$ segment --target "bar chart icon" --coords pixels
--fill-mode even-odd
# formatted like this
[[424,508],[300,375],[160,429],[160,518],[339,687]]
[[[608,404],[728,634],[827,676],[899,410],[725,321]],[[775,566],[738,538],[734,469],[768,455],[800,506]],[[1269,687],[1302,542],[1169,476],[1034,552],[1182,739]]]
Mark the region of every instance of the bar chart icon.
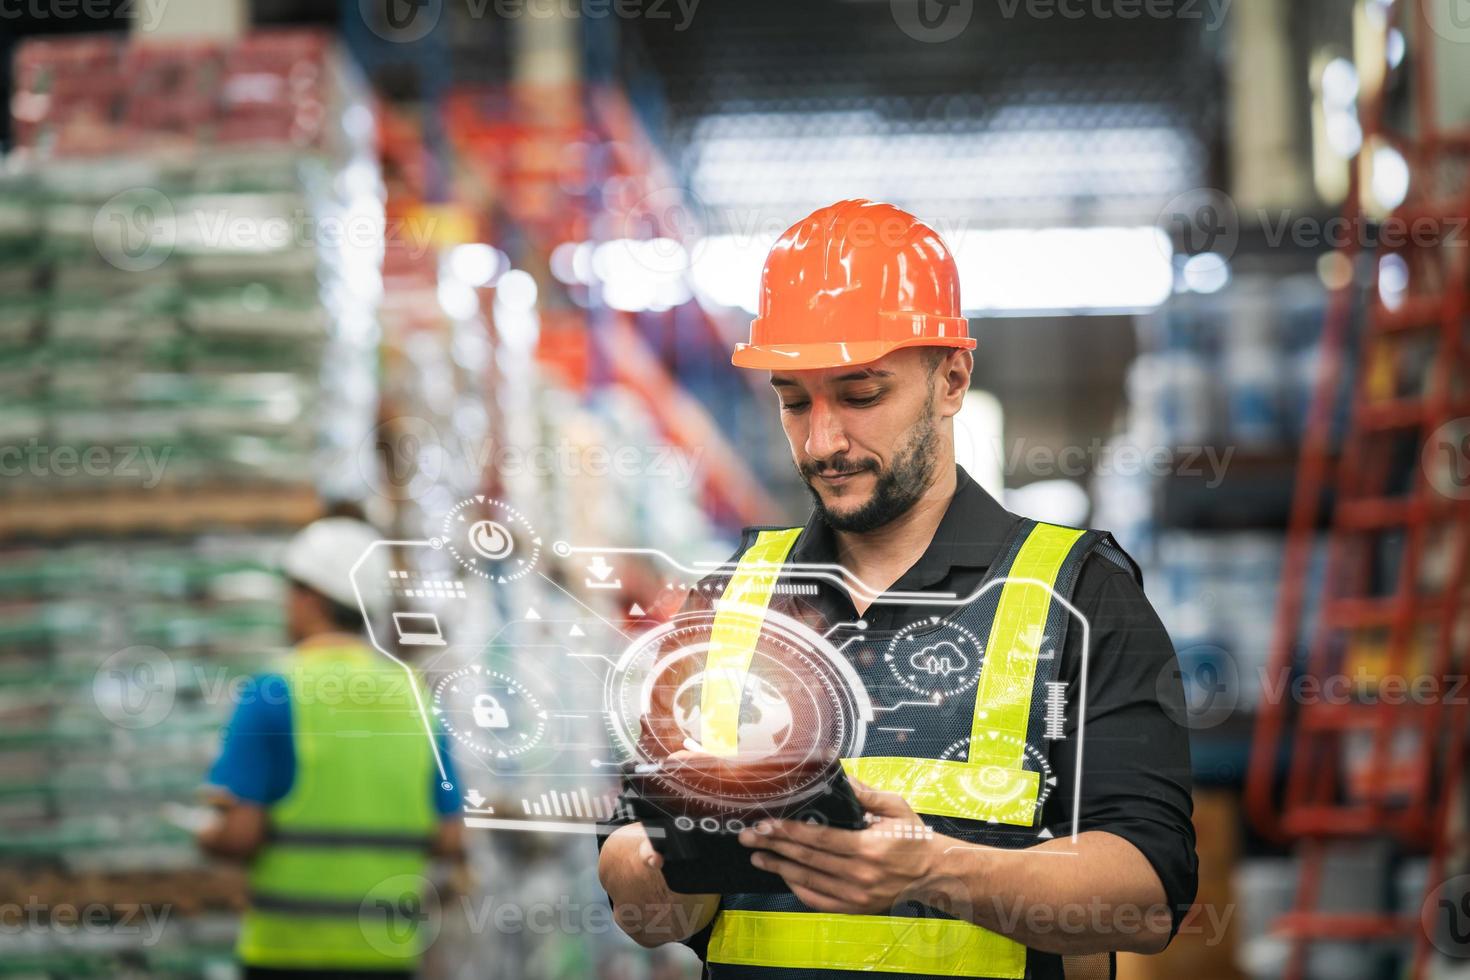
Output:
[[584,788],[568,792],[554,790],[543,793],[536,801],[521,799],[524,815],[539,817],[570,817],[606,821],[616,816],[631,816],[624,807],[619,807],[617,796],[610,794],[591,795]]

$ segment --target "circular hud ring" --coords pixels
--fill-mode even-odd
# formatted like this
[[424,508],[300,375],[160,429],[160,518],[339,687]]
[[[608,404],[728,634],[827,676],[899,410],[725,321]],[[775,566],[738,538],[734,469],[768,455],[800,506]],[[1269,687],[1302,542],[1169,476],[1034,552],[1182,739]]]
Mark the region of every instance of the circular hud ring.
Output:
[[444,545],[459,564],[467,571],[498,584],[509,583],[535,570],[543,541],[523,514],[506,503],[478,494],[459,503],[444,516],[441,534]]
[[[714,611],[688,612],[638,637],[625,651],[609,675],[606,700],[612,733],[623,754],[635,762],[659,764],[653,777],[674,808],[712,813],[784,808],[818,792],[834,759],[860,754],[873,713],[864,688],[849,663],[819,633],[778,611],[724,604],[717,637]],[[734,754],[705,752],[705,712],[706,680],[728,693],[740,692],[738,718],[727,716],[737,729]],[[748,664],[738,652],[749,650]]]
[[884,654],[884,660],[894,678],[906,689],[926,698],[942,699],[959,695],[975,685],[980,675],[986,644],[972,631],[957,623],[924,619],[906,626],[893,636]]
[[[1015,736],[997,732],[990,732],[981,737],[991,752],[998,746],[1019,761],[1016,768],[972,763],[971,770],[953,781],[947,780],[941,783],[941,792],[948,804],[957,812],[974,812],[978,819],[992,819],[1007,823],[1031,824],[1049,797],[1055,785],[1052,769],[1044,752]],[[967,737],[949,746],[938,758],[942,761],[968,762],[971,756],[972,739]],[[1019,769],[1037,773],[1035,790],[1026,780],[1016,778]]]

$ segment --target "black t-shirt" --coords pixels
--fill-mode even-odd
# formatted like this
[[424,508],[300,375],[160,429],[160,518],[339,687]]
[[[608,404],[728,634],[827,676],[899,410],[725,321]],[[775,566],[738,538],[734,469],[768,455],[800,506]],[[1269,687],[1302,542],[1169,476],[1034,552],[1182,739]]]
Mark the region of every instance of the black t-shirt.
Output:
[[[1084,744],[1078,831],[1106,831],[1129,841],[1149,860],[1161,882],[1177,928],[1194,899],[1198,880],[1192,813],[1190,756],[1183,693],[1172,643],[1142,590],[1137,574],[1093,552],[1083,563],[1070,601],[1090,623],[1085,739],[1076,739],[1079,697],[1068,697],[1064,738],[1050,742],[1048,760],[1059,784],[1042,809],[1042,824],[1058,836],[1071,833],[1078,745]],[[927,550],[887,591],[972,594],[979,585],[1018,520],[958,467],[956,492]],[[874,603],[859,616],[846,590],[822,579],[813,594],[800,597],[805,612],[832,624],[864,620],[873,631],[895,630],[932,614],[934,606]],[[838,562],[834,532],[813,514],[787,557],[788,563],[833,564]],[[1072,692],[1080,690],[1083,633],[1073,622],[1067,630],[1056,677]],[[1060,975],[1058,958],[1034,953],[1033,974]],[[696,588],[685,608],[705,607],[719,593]],[[702,956],[709,929],[688,942]],[[740,553],[755,537],[748,533]]]

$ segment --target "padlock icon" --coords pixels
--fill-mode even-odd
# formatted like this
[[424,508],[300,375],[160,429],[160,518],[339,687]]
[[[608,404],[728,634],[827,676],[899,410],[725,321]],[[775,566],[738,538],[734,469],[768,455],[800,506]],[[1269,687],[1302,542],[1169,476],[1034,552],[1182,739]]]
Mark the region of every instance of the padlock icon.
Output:
[[473,710],[474,723],[480,728],[493,729],[501,729],[508,728],[510,723],[507,713],[494,695],[486,693],[477,696]]

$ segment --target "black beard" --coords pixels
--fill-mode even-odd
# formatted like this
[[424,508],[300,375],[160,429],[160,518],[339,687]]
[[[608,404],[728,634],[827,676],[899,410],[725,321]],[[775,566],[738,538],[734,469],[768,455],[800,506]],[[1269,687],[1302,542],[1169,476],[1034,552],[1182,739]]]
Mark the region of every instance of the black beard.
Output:
[[[881,528],[905,513],[917,502],[932,482],[937,460],[934,450],[938,439],[933,412],[928,412],[912,428],[907,442],[886,470],[877,470],[872,465],[855,469],[874,469],[877,475],[874,491],[867,503],[851,513],[837,514],[827,509],[820,495],[813,485],[814,475],[803,469],[799,470],[819,517],[834,531],[865,533]],[[839,464],[835,468],[844,472],[850,471]]]

